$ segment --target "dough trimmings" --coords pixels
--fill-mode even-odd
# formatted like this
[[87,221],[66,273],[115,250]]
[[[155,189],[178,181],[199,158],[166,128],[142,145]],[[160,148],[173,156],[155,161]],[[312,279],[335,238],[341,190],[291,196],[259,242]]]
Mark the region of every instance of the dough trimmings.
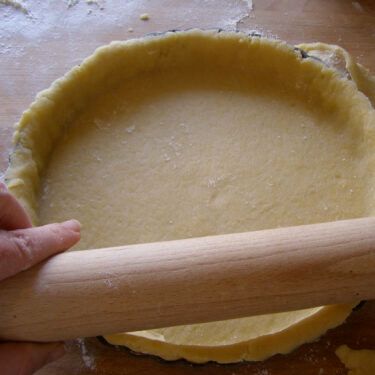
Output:
[[[39,94],[17,124],[14,137],[15,147],[6,176],[6,182],[10,190],[22,203],[36,224],[73,215],[83,222],[82,248],[167,239],[259,229],[280,225],[289,225],[373,215],[372,176],[367,172],[374,169],[375,114],[369,100],[355,85],[358,76],[361,80],[360,89],[371,98],[371,79],[364,84],[365,71],[355,74],[355,64],[348,65],[353,81],[346,79],[337,71],[309,57],[283,42],[234,33],[191,30],[114,43],[102,47],[46,90]],[[353,305],[339,305],[266,316],[106,336],[107,341],[115,345],[125,345],[136,351],[158,355],[169,360],[184,358],[193,362],[215,361],[225,363],[247,360],[262,360],[277,353],[288,353],[302,343],[316,339],[327,330],[341,324],[350,313]],[[123,194],[124,214],[111,199],[116,194]],[[99,232],[96,221],[101,221],[107,234]],[[113,212],[114,222],[108,223],[109,210]],[[67,189],[76,189],[73,198]],[[113,142],[107,148],[101,142]]]
[[335,352],[340,361],[344,364],[348,371],[348,375],[373,375],[375,371],[375,350],[360,349],[362,350],[354,350],[350,348],[346,345],[341,345]]

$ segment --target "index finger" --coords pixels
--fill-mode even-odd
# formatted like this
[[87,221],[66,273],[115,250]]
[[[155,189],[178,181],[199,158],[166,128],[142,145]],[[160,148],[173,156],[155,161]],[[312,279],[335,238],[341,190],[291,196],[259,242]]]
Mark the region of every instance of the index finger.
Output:
[[53,255],[68,249],[80,240],[80,225],[78,221],[74,220],[70,220],[65,222],[45,225],[44,226],[17,230],[13,231],[0,231],[0,281],[29,268],[47,258]]

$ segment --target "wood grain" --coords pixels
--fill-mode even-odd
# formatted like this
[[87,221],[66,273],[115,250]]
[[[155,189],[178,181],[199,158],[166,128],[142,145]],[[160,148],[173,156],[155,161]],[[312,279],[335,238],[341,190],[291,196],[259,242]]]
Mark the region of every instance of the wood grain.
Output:
[[[225,28],[238,22],[237,28],[246,32],[253,29],[259,29],[292,43],[311,42],[318,41],[338,44],[346,48],[375,74],[375,3],[370,0],[349,1],[343,0],[253,0],[254,10],[242,18],[247,6],[242,0],[188,1],[158,0],[125,2],[120,0],[105,1],[104,11],[95,6],[88,7],[83,0],[77,7],[68,8],[63,0],[24,2],[31,7],[31,16],[27,17],[9,8],[0,7],[0,153],[0,171],[6,167],[13,124],[34,98],[37,92],[49,86],[53,80],[59,77],[93,51],[96,47],[114,40],[121,40],[144,35],[150,32],[193,27],[209,28],[216,27]],[[334,354],[335,348],[343,342],[355,348],[375,348],[375,303],[371,302],[352,315],[346,324],[330,332],[317,342],[305,345],[287,356],[276,356],[262,363],[227,366],[212,364],[194,366],[185,362],[167,363],[151,357],[134,355],[125,350],[118,350],[104,345],[95,339],[87,340],[87,356],[96,363],[94,371],[82,362],[82,346],[70,343],[68,356],[38,373],[43,375],[50,374],[200,374],[301,375],[334,374],[341,375],[347,373]],[[139,21],[139,14],[148,12],[151,18],[148,22]],[[75,19],[70,15],[85,12],[83,17]],[[88,8],[92,8],[92,13],[86,16]],[[38,7],[42,8],[41,12],[34,11]],[[235,22],[229,22],[232,16]],[[130,26],[134,31],[128,32]]]
[[[351,303],[364,299],[375,298],[375,217],[250,232],[117,247],[73,252],[58,255],[40,265],[6,280],[0,284],[0,335],[3,339],[25,341],[59,341],[80,337],[92,337],[108,333],[132,331],[214,321],[300,309],[330,304]],[[110,271],[103,276],[103,270]]]

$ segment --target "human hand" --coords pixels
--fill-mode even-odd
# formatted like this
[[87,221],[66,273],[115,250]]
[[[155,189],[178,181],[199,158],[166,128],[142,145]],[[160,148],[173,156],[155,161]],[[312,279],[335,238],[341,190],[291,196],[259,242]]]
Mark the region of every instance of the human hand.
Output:
[[[29,268],[47,258],[55,254],[66,250],[79,241],[80,237],[80,223],[73,219],[62,223],[51,224],[39,227],[33,227],[27,214],[20,204],[7,190],[6,186],[0,182],[0,281]],[[30,375],[45,365],[63,356],[65,352],[63,343],[39,343],[17,342],[5,342],[0,340],[0,367],[2,375]]]

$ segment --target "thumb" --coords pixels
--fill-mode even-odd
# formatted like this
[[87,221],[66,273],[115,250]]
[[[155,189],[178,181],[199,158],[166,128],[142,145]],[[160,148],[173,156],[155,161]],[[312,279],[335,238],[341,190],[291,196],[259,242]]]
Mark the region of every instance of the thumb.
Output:
[[42,367],[51,362],[56,360],[65,354],[64,344],[60,343],[0,343],[0,363],[1,373],[4,375],[30,375]]

